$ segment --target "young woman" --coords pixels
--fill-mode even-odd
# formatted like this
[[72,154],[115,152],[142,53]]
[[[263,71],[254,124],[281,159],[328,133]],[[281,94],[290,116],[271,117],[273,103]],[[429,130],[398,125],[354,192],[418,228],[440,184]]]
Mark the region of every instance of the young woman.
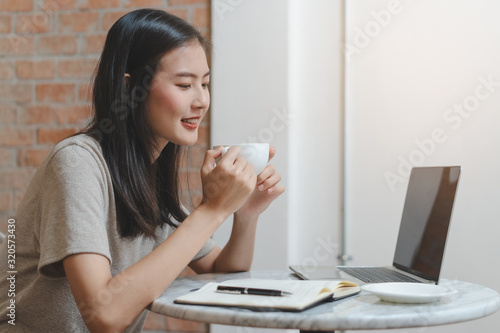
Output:
[[[188,215],[181,205],[178,192],[178,157],[182,147],[196,143],[198,126],[208,109],[210,100],[208,87],[210,74],[205,55],[207,44],[201,35],[185,21],[160,10],[143,9],[124,15],[109,31],[96,75],[93,92],[94,118],[88,129],[58,144],[38,169],[24,197],[16,218],[16,236],[15,326],[8,323],[10,299],[1,303],[0,330],[4,332],[135,332],[141,330],[147,313],[146,307],[163,292],[187,265],[199,273],[243,271],[250,269],[258,216],[285,190],[279,183],[280,176],[270,164],[260,175],[255,175],[252,166],[238,156],[238,148],[231,148],[215,166],[215,160],[221,156],[221,150],[208,150],[201,169],[203,196],[201,204]],[[222,250],[209,237],[234,212],[234,221],[231,237]],[[4,276],[8,270],[2,258],[1,275],[2,295],[7,295],[10,281]]]

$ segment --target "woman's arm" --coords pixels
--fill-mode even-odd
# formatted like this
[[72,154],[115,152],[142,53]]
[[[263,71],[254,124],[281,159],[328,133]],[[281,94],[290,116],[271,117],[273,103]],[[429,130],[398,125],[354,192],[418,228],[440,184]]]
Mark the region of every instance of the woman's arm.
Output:
[[253,217],[249,218],[241,217],[237,214],[234,214],[233,226],[230,239],[217,258],[214,267],[215,272],[223,272],[246,271],[250,270],[253,259],[254,248],[258,217]]
[[[274,166],[268,165],[263,172],[258,175],[255,189],[252,194],[234,215],[232,231],[227,244],[223,249],[216,248],[207,255],[191,263],[190,266],[196,273],[246,271],[250,269],[252,264],[254,249],[255,237],[258,219],[261,213],[267,209],[271,202],[284,192],[285,188],[281,185],[277,185],[281,179],[280,174],[275,172]],[[269,161],[275,156],[275,147],[270,147]]]
[[134,319],[155,299],[160,295],[188,264],[211,235],[223,221],[223,217],[203,207],[196,210],[179,226],[175,232],[146,257],[112,278],[108,259],[98,254],[86,253],[69,256],[63,261],[65,272],[78,307],[87,326],[91,332],[108,332],[121,331],[131,324]]
[[190,263],[189,267],[199,274],[205,273],[224,272],[230,272],[247,271],[250,269],[253,257],[256,229],[258,218],[249,220],[241,219],[235,214],[230,238],[222,250],[216,246],[213,250],[203,257]]
[[63,260],[64,269],[76,302],[87,326],[91,332],[115,332],[124,330],[153,300],[157,298],[180,273],[192,259],[216,230],[232,212],[239,208],[252,192],[256,179],[252,169],[245,162],[237,159],[238,150],[229,151],[214,169],[214,159],[220,155],[220,151],[208,151],[202,169],[202,177],[204,185],[204,192],[208,184],[213,187],[217,186],[219,190],[205,193],[203,202],[167,239],[148,255],[112,278],[109,261],[105,257],[98,254],[86,253],[71,255]]

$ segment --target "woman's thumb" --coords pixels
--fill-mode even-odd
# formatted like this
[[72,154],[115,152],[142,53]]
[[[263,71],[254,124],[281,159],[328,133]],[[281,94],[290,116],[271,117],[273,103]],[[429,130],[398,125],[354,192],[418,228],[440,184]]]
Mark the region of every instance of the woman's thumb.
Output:
[[216,164],[215,162],[217,158],[219,158],[222,154],[222,147],[217,147],[216,149],[210,150],[206,152],[202,166],[202,172],[208,173],[209,172],[215,168]]

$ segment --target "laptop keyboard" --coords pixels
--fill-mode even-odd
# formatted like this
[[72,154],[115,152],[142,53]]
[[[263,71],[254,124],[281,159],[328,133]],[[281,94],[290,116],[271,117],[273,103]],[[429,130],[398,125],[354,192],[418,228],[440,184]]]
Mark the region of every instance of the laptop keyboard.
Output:
[[398,272],[384,267],[339,267],[337,268],[349,274],[366,283],[396,282],[420,282],[420,281]]

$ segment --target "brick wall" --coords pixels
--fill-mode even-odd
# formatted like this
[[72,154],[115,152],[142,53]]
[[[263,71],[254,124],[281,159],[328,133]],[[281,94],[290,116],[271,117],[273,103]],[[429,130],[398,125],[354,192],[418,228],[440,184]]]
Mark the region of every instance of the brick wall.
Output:
[[[210,0],[0,0],[0,231],[5,232],[8,218],[15,216],[16,209],[36,168],[54,144],[77,131],[85,125],[90,115],[90,99],[89,92],[91,77],[108,30],[119,17],[136,8],[147,7],[161,8],[187,20],[196,26],[206,35],[210,35]],[[183,167],[183,175],[189,178],[193,204],[197,203],[201,197],[199,170],[204,153],[209,145],[209,123],[207,117],[201,127],[198,143],[190,149],[190,157]],[[160,331],[206,331],[208,326],[150,314],[145,329]],[[184,274],[193,273],[186,270]]]

